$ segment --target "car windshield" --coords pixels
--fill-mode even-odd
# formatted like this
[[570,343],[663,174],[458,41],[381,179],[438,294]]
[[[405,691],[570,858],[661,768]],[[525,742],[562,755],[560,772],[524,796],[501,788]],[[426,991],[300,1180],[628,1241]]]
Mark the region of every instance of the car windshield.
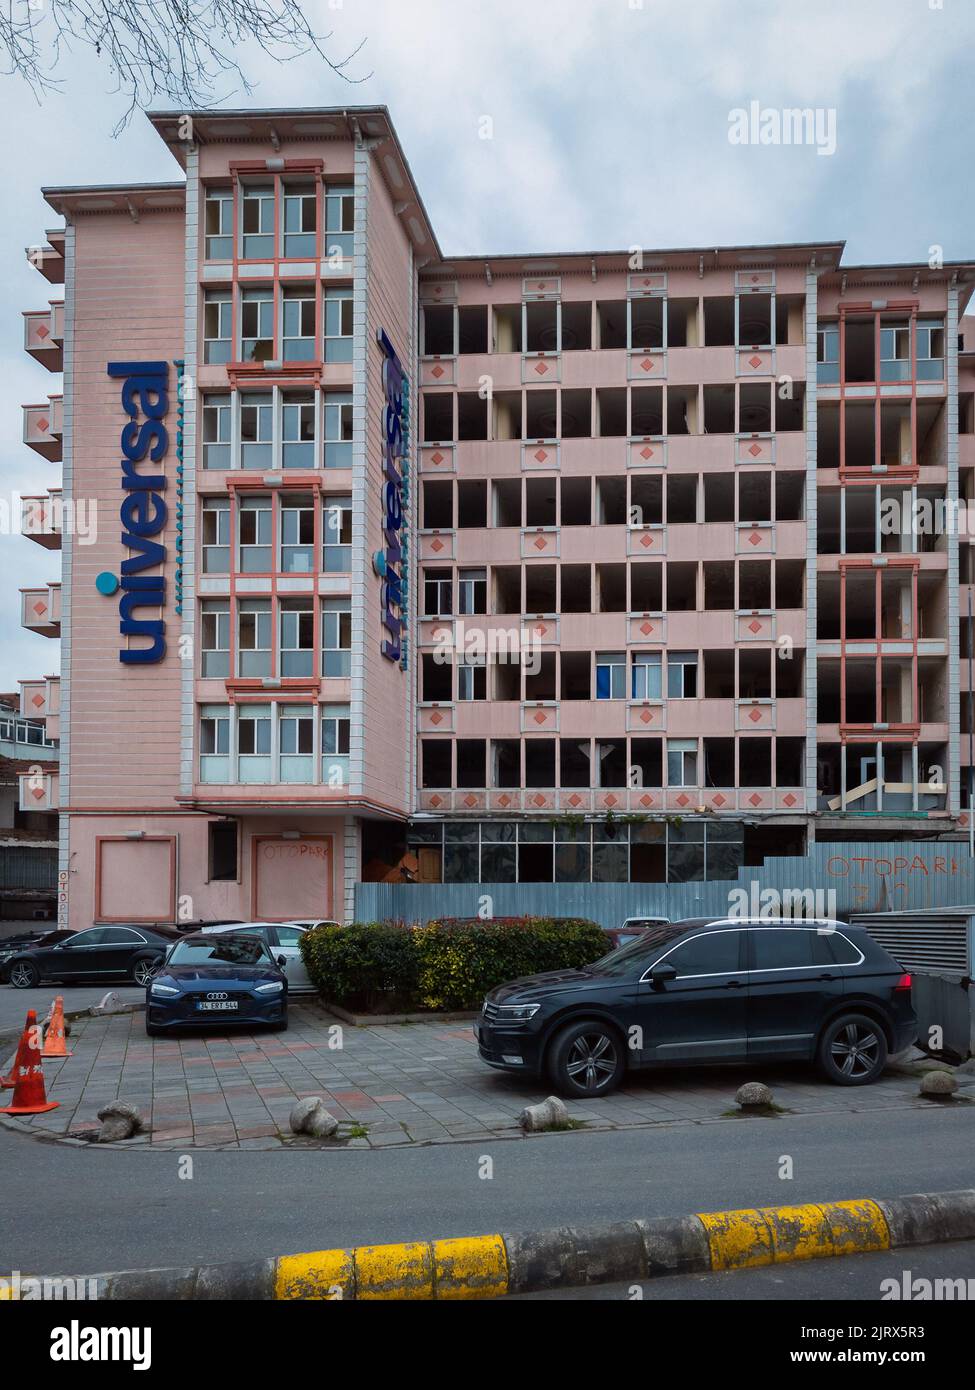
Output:
[[172,949],[168,957],[168,965],[196,965],[219,964],[248,966],[268,961],[269,955],[263,942],[256,937],[234,936],[216,936],[205,941],[197,940],[184,940],[177,943]]
[[587,967],[593,973],[615,977],[627,977],[641,973],[659,954],[660,948],[682,934],[687,929],[684,923],[668,923],[651,928],[632,941],[616,949]]

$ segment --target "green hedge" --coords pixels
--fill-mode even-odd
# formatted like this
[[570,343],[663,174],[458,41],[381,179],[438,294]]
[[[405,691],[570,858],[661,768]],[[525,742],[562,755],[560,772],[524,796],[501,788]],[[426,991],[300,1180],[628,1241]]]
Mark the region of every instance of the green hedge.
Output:
[[324,997],[351,1009],[375,1012],[415,1010],[468,1010],[478,1008],[486,992],[509,979],[544,971],[580,967],[607,953],[607,940],[599,925],[585,919],[511,918],[498,920],[454,920],[410,925],[379,923],[320,927],[302,935],[302,957],[317,988]]

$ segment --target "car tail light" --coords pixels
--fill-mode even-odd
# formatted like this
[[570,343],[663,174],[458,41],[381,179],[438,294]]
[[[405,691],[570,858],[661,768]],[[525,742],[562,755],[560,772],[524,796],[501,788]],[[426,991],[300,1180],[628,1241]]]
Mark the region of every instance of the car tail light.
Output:
[[895,992],[910,992],[912,985],[912,978],[910,973],[904,973],[899,978],[894,988]]

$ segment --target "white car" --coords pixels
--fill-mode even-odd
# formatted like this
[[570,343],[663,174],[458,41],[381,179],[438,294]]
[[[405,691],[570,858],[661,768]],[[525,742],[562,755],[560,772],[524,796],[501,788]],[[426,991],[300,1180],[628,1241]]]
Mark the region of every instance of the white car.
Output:
[[257,922],[236,924],[232,926],[222,925],[201,928],[205,933],[226,933],[259,935],[266,941],[273,957],[284,959],[283,969],[288,980],[289,994],[300,993],[316,993],[316,988],[309,975],[300,952],[300,940],[303,933],[313,927],[321,925],[337,925],[329,921],[309,921],[282,923]]
[[619,944],[625,944],[643,934],[643,932],[656,927],[670,925],[670,919],[665,917],[632,917],[626,919],[618,930],[620,939]]

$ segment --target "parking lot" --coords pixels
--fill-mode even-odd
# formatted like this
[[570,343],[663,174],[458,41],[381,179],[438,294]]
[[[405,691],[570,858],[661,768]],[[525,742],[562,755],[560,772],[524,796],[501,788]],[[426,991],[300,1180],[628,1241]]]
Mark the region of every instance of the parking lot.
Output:
[[[478,1057],[469,1023],[428,1022],[359,1028],[343,1025],[312,1000],[291,1004],[289,1030],[282,1035],[221,1029],[164,1039],[146,1038],[143,1013],[75,1020],[69,1041],[72,1057],[44,1063],[48,1097],[60,1102],[59,1109],[14,1124],[32,1133],[81,1140],[97,1131],[97,1109],[116,1097],[138,1105],[151,1131],[125,1144],[137,1147],[275,1149],[294,1142],[287,1120],[297,1098],[319,1094],[342,1124],[339,1142],[358,1148],[519,1137],[518,1116],[524,1106],[547,1095],[546,1086],[490,1070]],[[680,1123],[775,1124],[775,1117],[745,1121],[735,1116],[734,1093],[743,1080],[759,1079],[773,1087],[776,1103],[792,1113],[857,1112],[920,1106],[917,1075],[891,1068],[877,1085],[849,1089],[823,1083],[809,1067],[797,1066],[685,1070],[639,1075],[618,1092],[598,1101],[569,1103],[569,1116],[594,1130]],[[6,1007],[11,995],[22,1012],[29,1005],[46,1012],[50,990],[17,991],[0,989]],[[66,995],[66,1007],[73,1007],[77,990]],[[963,1087],[973,1078],[959,1074]]]

